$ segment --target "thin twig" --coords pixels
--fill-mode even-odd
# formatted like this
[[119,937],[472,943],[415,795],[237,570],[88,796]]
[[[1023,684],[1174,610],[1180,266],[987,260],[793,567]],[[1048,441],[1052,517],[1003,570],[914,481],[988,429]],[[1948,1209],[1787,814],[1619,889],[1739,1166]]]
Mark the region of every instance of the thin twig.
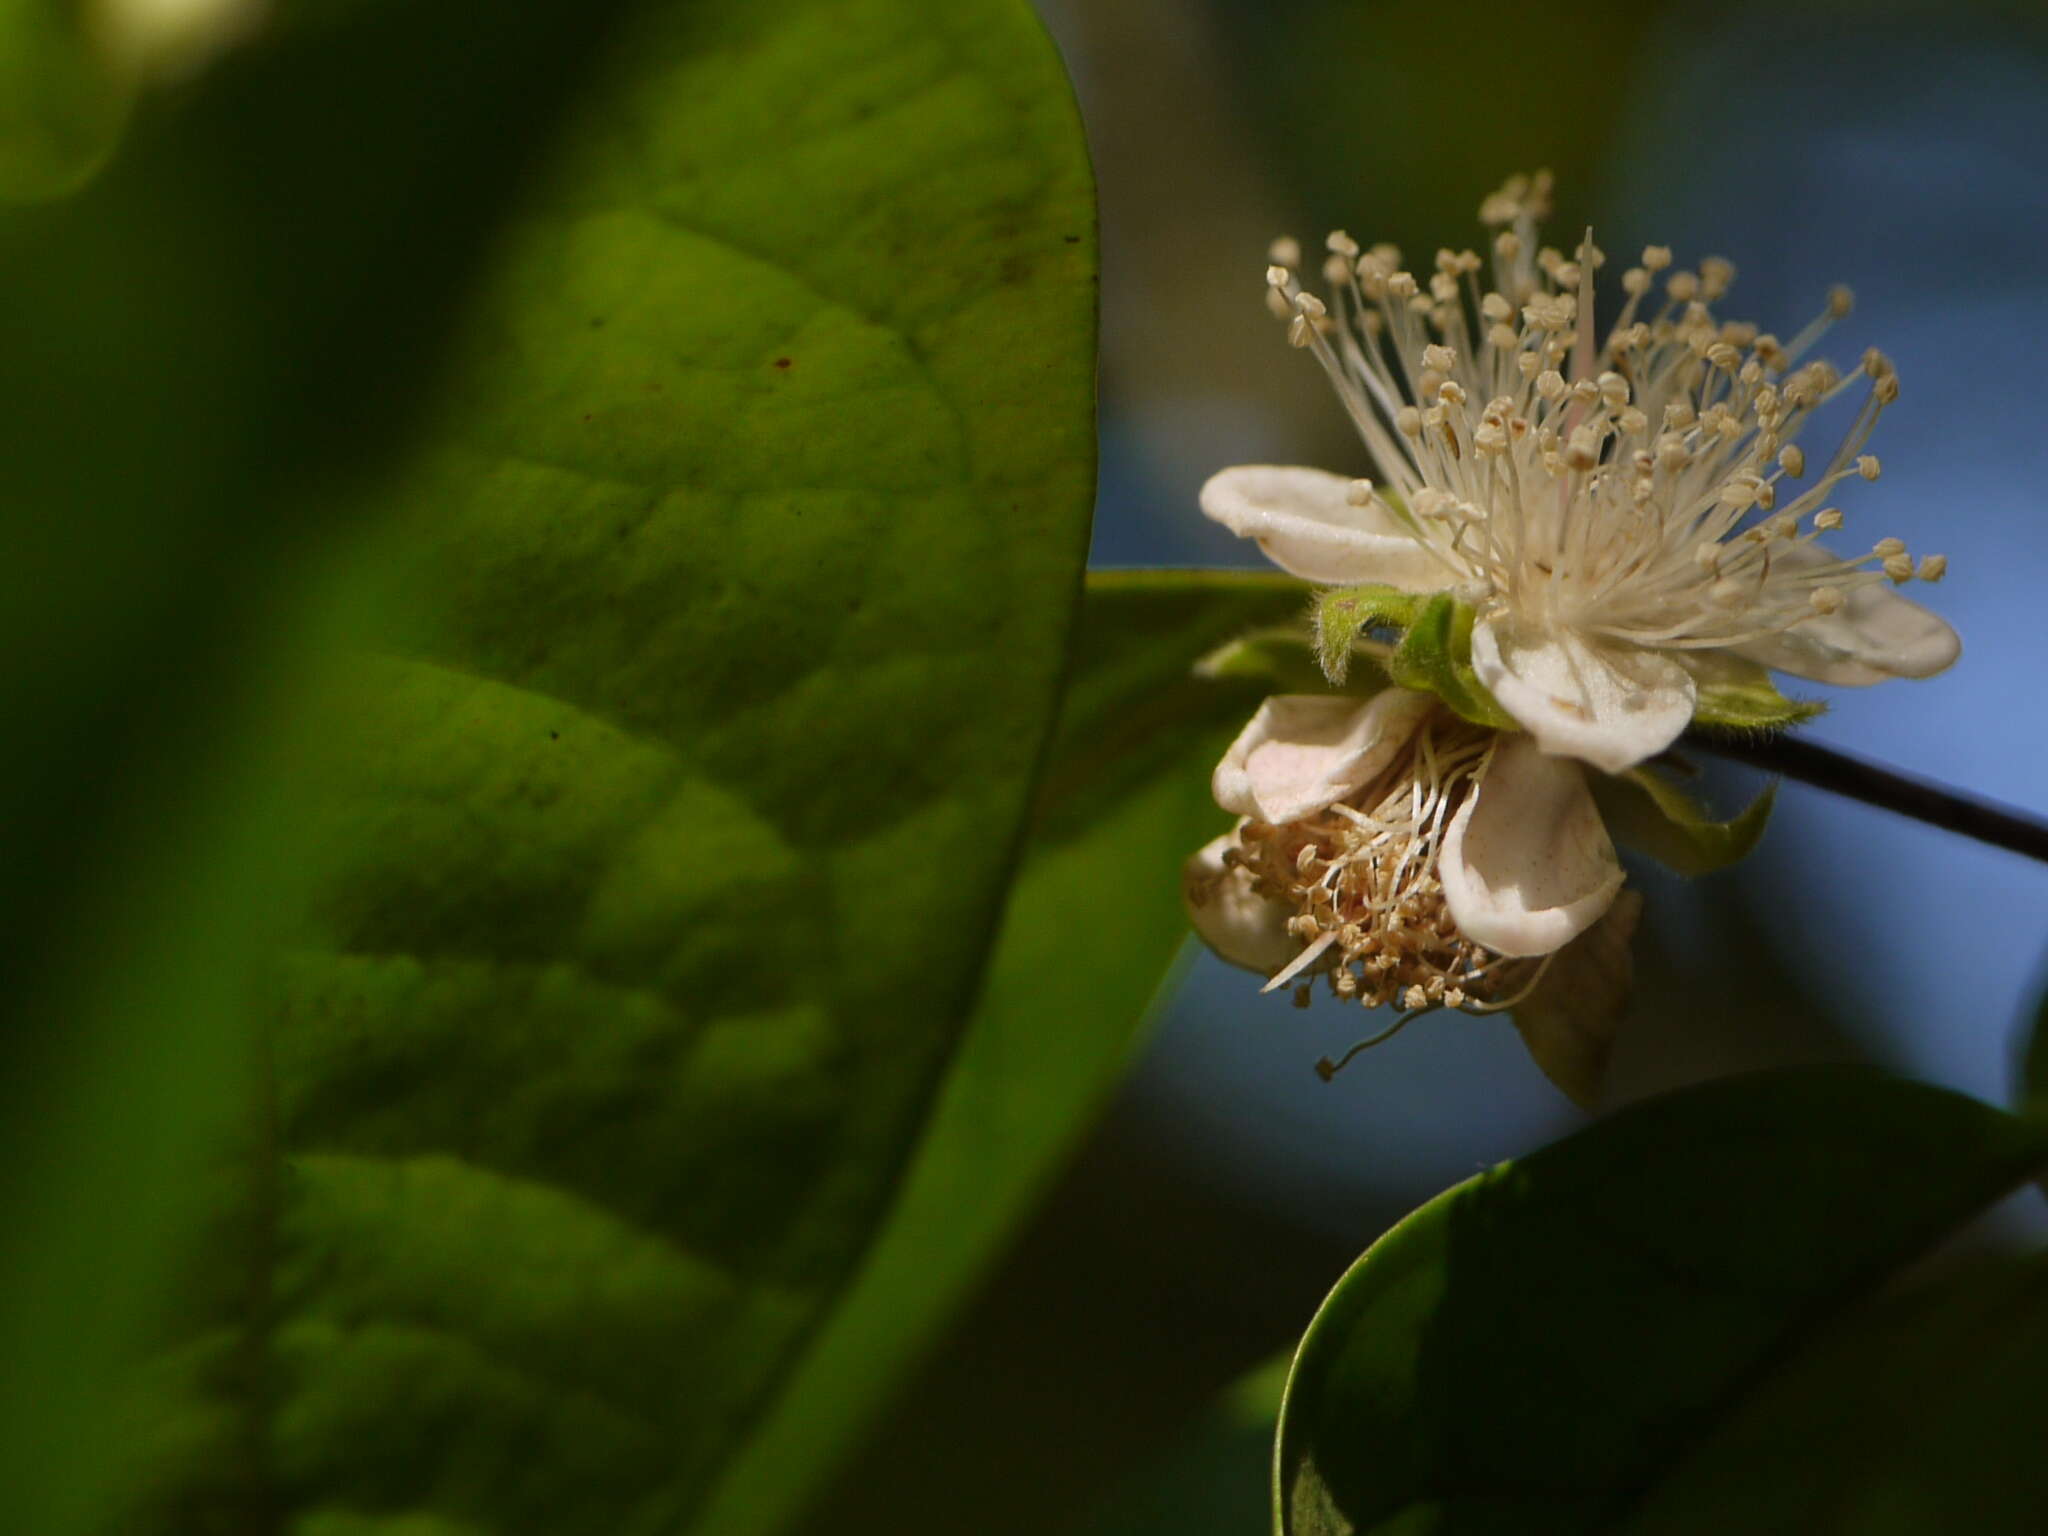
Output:
[[1684,739],[1692,747],[1769,771],[2048,863],[2048,824],[2026,813],[1907,776],[1795,736],[1783,735],[1751,739],[1692,731]]

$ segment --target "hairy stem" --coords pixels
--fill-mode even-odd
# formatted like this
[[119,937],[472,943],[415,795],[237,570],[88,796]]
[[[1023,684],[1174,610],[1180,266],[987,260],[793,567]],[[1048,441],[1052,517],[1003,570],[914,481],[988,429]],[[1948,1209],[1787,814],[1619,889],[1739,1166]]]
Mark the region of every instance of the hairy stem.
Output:
[[1898,773],[1791,735],[1749,739],[1689,730],[1684,740],[1692,747],[1793,779],[2048,863],[2048,824],[2025,813]]

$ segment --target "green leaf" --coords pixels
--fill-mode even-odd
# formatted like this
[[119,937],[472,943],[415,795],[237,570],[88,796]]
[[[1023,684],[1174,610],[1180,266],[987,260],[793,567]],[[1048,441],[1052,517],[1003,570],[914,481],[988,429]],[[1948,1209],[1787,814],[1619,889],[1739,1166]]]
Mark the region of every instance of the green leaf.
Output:
[[1399,685],[1436,693],[1462,718],[1499,729],[1517,729],[1517,723],[1498,704],[1477,677],[1470,660],[1470,639],[1475,617],[1473,609],[1447,594],[1437,594],[1423,603],[1387,664],[1388,675]]
[[1766,732],[1801,724],[1826,712],[1824,702],[1790,700],[1779,691],[1766,667],[1725,652],[1710,651],[1690,653],[1686,660],[1695,680],[1694,724],[1733,731]]
[[1188,933],[1179,888],[1179,864],[1227,820],[1209,797],[1210,768],[1264,694],[1257,682],[1195,676],[1190,662],[1224,637],[1298,614],[1299,585],[1261,575],[1117,570],[1090,574],[1056,744],[1042,784],[1035,826],[975,1014],[889,1216],[857,1276],[746,1453],[726,1477],[704,1524],[726,1536],[775,1530],[874,1424],[891,1388],[938,1335],[1012,1235],[1120,1078],[1152,995]]
[[322,719],[332,756],[306,817],[324,854],[315,914],[275,977],[266,1124],[237,1243],[221,1242],[187,1307],[191,1341],[231,1339],[228,1364],[173,1379],[164,1458],[142,1524],[182,1530],[261,1508],[274,1523],[370,1520],[555,1533],[685,1530],[783,1390],[873,1235],[973,1000],[1055,705],[1092,495],[1093,210],[1080,130],[1054,52],[1022,0],[987,0],[938,12],[912,0],[816,0],[770,8],[651,4],[615,39],[562,144],[494,258],[426,445],[383,492],[400,532],[374,551],[393,591]]
[[1284,1354],[1247,1374],[1222,1393],[1176,1439],[1172,1446],[1127,1480],[1081,1528],[1078,1536],[1246,1536],[1259,1530],[1268,1510],[1262,1487],[1270,1475],[1271,1451],[1281,1397],[1290,1362]]
[[1768,822],[1775,798],[1775,784],[1766,787],[1741,813],[1727,821],[1713,821],[1690,794],[1652,767],[1641,766],[1619,775],[1589,775],[1595,797],[1610,833],[1620,842],[1644,852],[1677,874],[1696,878],[1725,868],[1745,857],[1757,844]]
[[111,58],[94,36],[92,7],[74,0],[14,0],[0,11],[0,200],[38,200],[70,194],[92,175],[112,149],[127,108],[128,90]]
[[2041,1458],[2048,1428],[2039,1385],[2048,1373],[2048,1261],[2036,1258],[1987,1260],[1903,1294],[1885,1296],[1830,1325],[1711,1432],[1619,1527],[1631,1536],[1719,1536],[1725,1532],[1783,1530],[1826,1536],[1907,1536],[1944,1528],[1988,1536],[2034,1536],[2048,1507],[2048,1469]]
[[1598,1529],[1669,1474],[1673,1463],[1817,1326],[2048,1161],[2048,1131],[1954,1094],[1860,1069],[1793,1070],[1730,1080],[1643,1103],[1563,1142],[1462,1184],[1416,1212],[1379,1241],[1340,1282],[1306,1334],[1289,1381],[1278,1447],[1276,1500],[1281,1529],[1295,1533],[1478,1530],[1563,1533]]
[[31,749],[0,766],[1,823],[13,873],[0,940],[12,1011],[0,1047],[0,1478],[8,1528],[56,1536],[86,1527],[116,1481],[112,1396],[196,1204],[204,1150],[246,1100],[248,970],[302,881],[301,818],[282,800],[277,721],[296,712],[301,646],[332,617],[310,594],[373,514],[337,493],[384,462],[441,355],[455,296],[618,3],[538,0],[503,15],[458,0],[354,7],[327,19],[318,45],[253,44],[165,99],[140,102],[119,152],[99,167],[103,124],[75,30],[78,7],[13,6],[0,30],[9,134],[57,125],[57,139],[9,139],[12,190],[69,198],[0,210],[0,462],[8,467],[0,607],[0,704]]
[[1415,619],[1424,599],[1385,585],[1369,584],[1346,588],[1321,590],[1316,593],[1312,610],[1318,657],[1325,676],[1334,684],[1342,684],[1346,679],[1354,645],[1364,631],[1380,625],[1406,629]]

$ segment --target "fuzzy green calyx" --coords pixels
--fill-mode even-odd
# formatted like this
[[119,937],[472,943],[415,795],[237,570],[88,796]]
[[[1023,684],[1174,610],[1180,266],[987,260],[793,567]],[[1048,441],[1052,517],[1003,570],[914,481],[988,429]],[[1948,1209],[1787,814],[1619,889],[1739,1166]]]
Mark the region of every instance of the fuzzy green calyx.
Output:
[[1314,596],[1311,614],[1318,660],[1331,684],[1344,684],[1355,644],[1367,632],[1376,628],[1408,629],[1424,599],[1389,586],[1368,584],[1354,587],[1320,590]]
[[1461,719],[1498,729],[1516,729],[1516,722],[1502,709],[1479,680],[1471,664],[1471,636],[1476,614],[1471,606],[1448,593],[1414,594],[1383,585],[1371,584],[1318,592],[1311,610],[1318,658],[1329,681],[1342,685],[1360,637],[1372,629],[1398,630],[1400,638],[1380,659],[1390,679],[1399,686],[1437,694]]
[[1825,712],[1825,703],[1790,699],[1778,690],[1766,667],[1723,652],[1696,656],[1691,663],[1695,678],[1696,694],[1693,723],[1718,730],[1769,732],[1801,724]]

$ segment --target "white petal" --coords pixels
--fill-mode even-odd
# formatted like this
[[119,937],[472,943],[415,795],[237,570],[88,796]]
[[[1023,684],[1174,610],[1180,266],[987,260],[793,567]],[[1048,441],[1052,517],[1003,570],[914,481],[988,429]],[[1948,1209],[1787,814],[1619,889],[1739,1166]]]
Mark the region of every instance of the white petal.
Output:
[[1628,645],[1594,644],[1568,629],[1544,630],[1482,620],[1473,627],[1472,658],[1475,671],[1503,708],[1528,730],[1547,753],[1578,758],[1612,774],[1624,771],[1665,749],[1692,719],[1696,688],[1690,674],[1669,656]]
[[1254,539],[1266,555],[1285,570],[1308,581],[1332,585],[1380,582],[1406,591],[1434,592],[1456,582],[1457,574],[1376,506],[1354,507],[1347,499],[1349,479],[1313,468],[1253,465],[1225,469],[1210,478],[1199,495],[1203,512],[1238,535]]
[[1254,893],[1249,875],[1243,869],[1225,867],[1221,855],[1236,841],[1234,832],[1211,841],[1188,860],[1183,869],[1183,904],[1199,936],[1220,957],[1233,964],[1270,976],[1288,963],[1301,948],[1301,941],[1286,932],[1289,910]]
[[1267,698],[1213,771],[1212,792],[1222,809],[1275,824],[1316,814],[1375,778],[1402,748],[1434,704],[1431,695],[1391,687],[1364,702],[1343,695],[1284,695]]
[[[1812,616],[1784,631],[1734,648],[1739,654],[1764,665],[1819,682],[1847,686],[1866,686],[1894,677],[1925,678],[1946,670],[1960,656],[1960,639],[1952,627],[1937,614],[1897,594],[1887,582],[1847,588],[1843,606],[1833,614]],[[1795,567],[1826,564],[1836,557],[1815,544],[1801,544],[1774,557]]]
[[1486,774],[1452,820],[1440,854],[1439,871],[1449,912],[1460,930],[1473,941],[1508,956],[1536,956],[1554,952],[1593,924],[1611,905],[1625,878],[1578,763],[1546,755],[1530,737],[1517,734],[1502,737]]

